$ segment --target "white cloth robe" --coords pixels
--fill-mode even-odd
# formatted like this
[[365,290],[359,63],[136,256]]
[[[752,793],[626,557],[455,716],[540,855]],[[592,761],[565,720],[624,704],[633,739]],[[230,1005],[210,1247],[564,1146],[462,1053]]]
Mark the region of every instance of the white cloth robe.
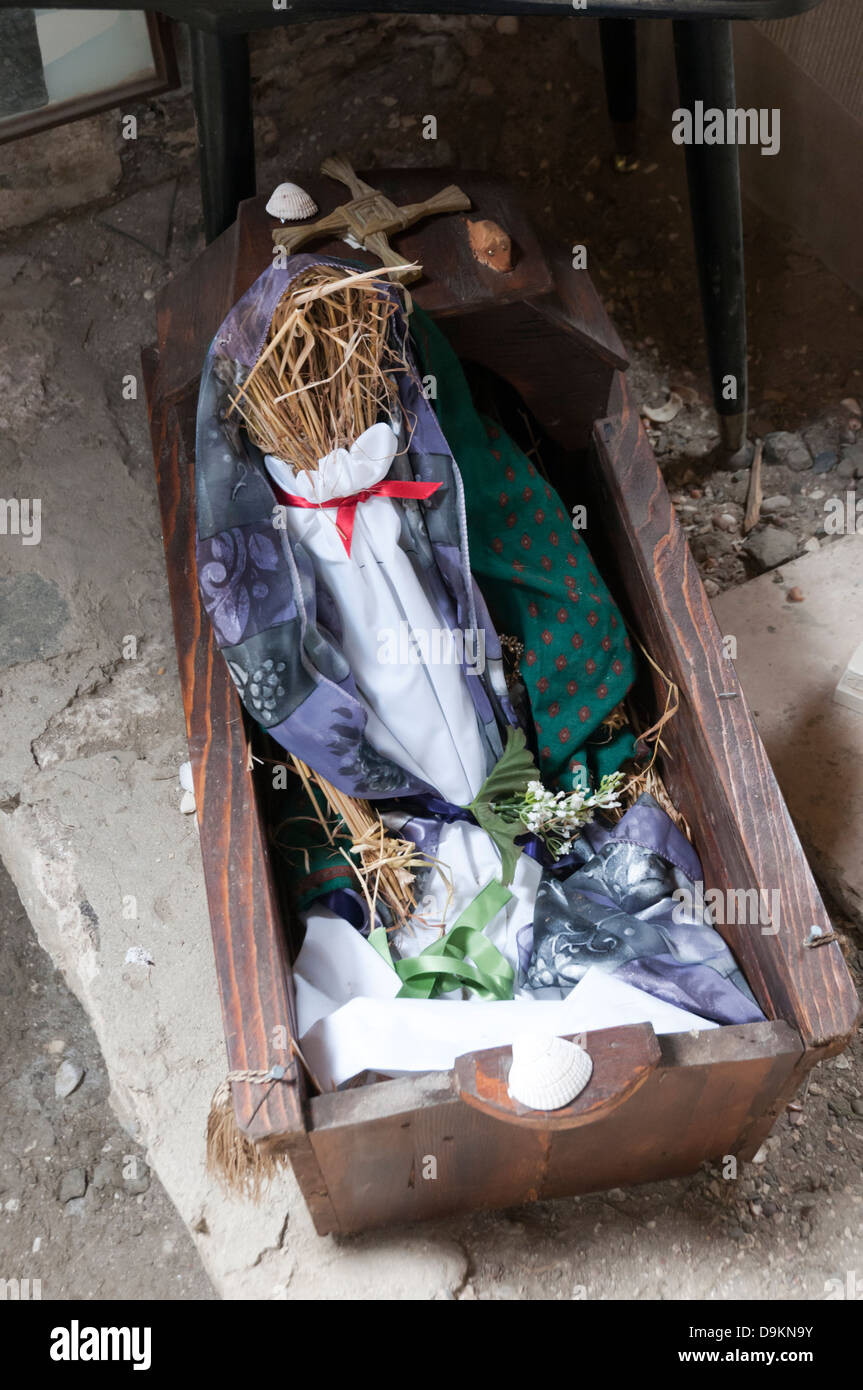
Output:
[[[286,507],[285,524],[292,541],[301,541],[311,557],[317,579],[330,593],[343,621],[342,646],[368,717],[367,734],[374,746],[435,788],[452,803],[465,806],[479,790],[486,773],[485,754],[465,673],[460,665],[382,660],[388,649],[402,655],[401,626],[406,622],[427,651],[447,651],[446,644],[434,644],[432,636],[444,623],[400,544],[401,524],[396,500],[378,495],[356,506],[350,557],[336,525],[337,508]],[[346,993],[356,1004],[360,997],[343,980],[343,970],[363,964],[357,976],[373,1010],[398,988],[395,975],[351,927],[316,938],[314,924],[328,918],[313,911],[307,915],[308,932],[302,955],[310,977],[297,976],[299,993],[326,1031],[326,1015],[339,1011],[340,1054],[350,1054],[353,1023],[340,1009]],[[449,927],[489,881],[500,876],[500,854],[484,831],[467,821],[443,825],[437,854],[454,886],[448,904],[444,877],[433,869],[425,889],[436,901],[419,905],[421,918],[393,935],[392,943],[399,955],[415,956]],[[271,454],[264,458],[269,474],[283,491],[317,502],[349,496],[387,477],[398,442],[389,424],[371,426],[348,450],[338,449],[320,461],[317,471],[297,471]],[[518,973],[517,933],[531,921],[541,870],[535,861],[522,854],[518,862],[509,900],[484,931]],[[343,1078],[359,1069],[341,1056],[335,1070]],[[424,1032],[423,1013],[408,1011],[421,1038]],[[386,1047],[375,1053],[377,1065],[387,1057]],[[357,1058],[364,1054],[357,1034]],[[359,1020],[360,1033],[369,1025]]]
[[[368,715],[367,738],[376,749],[436,789],[447,800],[462,807],[472,800],[486,776],[486,755],[467,681],[472,679],[456,661],[415,662],[399,660],[403,623],[416,635],[422,650],[454,651],[432,636],[447,626],[424,589],[408,555],[400,548],[401,523],[398,500],[376,495],[357,505],[350,556],[336,526],[337,508],[286,507],[285,525],[292,542],[302,542],[312,560],[317,581],[330,592],[343,622],[342,649],[352,671],[359,697]],[[315,502],[352,495],[385,479],[399,443],[390,425],[379,422],[363,433],[349,450],[340,448],[320,460],[316,471],[296,471],[282,460],[268,454],[264,461],[273,480],[285,491]],[[396,660],[390,658],[395,644]]]

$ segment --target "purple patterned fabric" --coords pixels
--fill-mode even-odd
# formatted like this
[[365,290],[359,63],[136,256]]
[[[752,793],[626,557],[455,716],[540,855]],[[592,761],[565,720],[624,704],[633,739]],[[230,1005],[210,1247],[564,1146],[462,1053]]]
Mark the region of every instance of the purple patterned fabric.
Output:
[[270,729],[273,737],[335,786],[351,785],[353,795],[370,798],[413,796],[431,791],[423,782],[410,776],[397,764],[378,753],[365,737],[365,711],[358,701],[337,685],[321,680],[287,718]]
[[219,646],[229,646],[240,642],[248,629],[257,631],[296,617],[296,605],[273,580],[283,559],[273,537],[254,530],[247,538],[243,528],[233,528],[203,540],[198,549],[198,570],[200,587]]
[[725,1025],[763,1021],[764,1015],[749,995],[733,985],[708,964],[682,964],[672,955],[657,954],[622,964],[616,972],[618,978],[669,1003]]
[[598,854],[606,844],[623,841],[643,848],[660,856],[677,867],[693,882],[701,881],[702,870],[699,858],[693,846],[677,828],[666,813],[652,798],[645,796],[629,809],[616,825],[609,827],[596,821],[585,827],[582,838],[588,842],[593,853]]
[[[289,258],[284,268],[269,266],[229,313],[210,346],[201,381],[196,434],[196,502],[198,578],[203,604],[246,709],[277,741],[346,793],[374,800],[434,791],[374,748],[366,735],[367,716],[341,647],[341,625],[328,592],[316,583],[309,555],[279,527],[277,502],[260,454],[230,410],[230,400],[261,353],[276,305],[298,274],[319,263],[348,271],[354,268],[330,257],[302,254]],[[483,652],[483,667],[466,675],[489,771],[502,753],[504,726],[518,723],[505,688],[500,643],[470,573],[461,479],[434,413],[423,393],[411,351],[398,289],[385,280],[376,287],[397,306],[390,328],[409,365],[399,378],[402,442],[390,475],[441,483],[428,502],[401,502],[406,548],[412,551],[445,620],[465,631],[465,650]]]
[[585,860],[566,876],[544,874],[536,899],[533,928],[533,948],[525,983],[533,989],[569,991],[593,967],[615,974],[632,985],[698,1015],[723,1024],[759,1021],[764,1018],[727,944],[709,922],[682,913],[674,891],[700,882],[703,873],[696,853],[653,799],[646,794],[610,829],[596,823],[586,828],[576,845]]

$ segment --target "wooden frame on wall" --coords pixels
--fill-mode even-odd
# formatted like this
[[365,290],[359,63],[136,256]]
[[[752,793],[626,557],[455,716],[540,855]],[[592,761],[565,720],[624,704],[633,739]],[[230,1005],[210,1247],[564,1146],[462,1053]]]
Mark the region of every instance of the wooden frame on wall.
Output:
[[153,57],[154,73],[82,96],[52,103],[0,119],[0,144],[46,129],[69,123],[125,103],[137,101],[177,88],[180,82],[173,35],[173,22],[164,16],[147,11],[145,16]]

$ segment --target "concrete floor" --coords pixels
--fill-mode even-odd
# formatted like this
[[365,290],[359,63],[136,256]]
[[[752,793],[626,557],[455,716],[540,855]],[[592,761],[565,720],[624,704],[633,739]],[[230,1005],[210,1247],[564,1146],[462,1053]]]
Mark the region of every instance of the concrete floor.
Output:
[[[140,1147],[119,1124],[109,1102],[109,1080],[99,1046],[84,1011],[38,943],[8,874],[0,867],[0,1100],[3,1122],[0,1138],[0,1265],[6,1277],[40,1281],[42,1299],[211,1299],[215,1297],[191,1238]],[[66,1097],[55,1096],[55,1074],[64,1061],[85,1072],[77,1088]],[[82,1196],[66,1195],[82,1188],[81,1173],[87,1180]]]
[[[178,766],[186,755],[137,353],[153,336],[154,289],[201,248],[187,97],[149,104],[134,150],[114,144],[101,168],[97,125],[87,148],[94,203],[11,233],[0,259],[0,372],[6,495],[42,499],[42,542],[0,537],[0,714],[13,735],[0,745],[0,853],[58,975],[28,950],[20,910],[10,904],[14,1009],[5,1010],[12,1047],[0,1094],[6,1163],[0,1275],[41,1277],[31,1247],[39,1234],[53,1254],[43,1296],[87,1296],[100,1288],[133,1295],[207,1297],[210,1284],[224,1298],[820,1298],[828,1281],[863,1268],[863,1063],[859,1044],[815,1073],[803,1109],[782,1118],[762,1157],[731,1182],[707,1170],[685,1180],[351,1240],[317,1239],[289,1174],[257,1209],[214,1190],[203,1168],[203,1133],[210,1095],[226,1068],[195,824],[179,814]],[[256,82],[262,189],[311,162],[349,131],[356,163],[460,163],[499,168],[523,188],[548,234],[591,242],[592,270],[634,349],[633,377],[640,400],[658,401],[675,382],[690,391],[688,408],[656,443],[674,485],[722,496],[730,476],[707,473],[715,432],[708,408],[679,163],[654,131],[639,175],[616,180],[597,153],[608,148],[596,75],[562,55],[550,22],[511,38],[477,24],[350,21],[259,45]],[[797,428],[854,389],[851,345],[859,303],[816,263],[801,279],[794,241],[749,215],[754,418],[757,429]],[[144,1193],[96,1185],[96,1164],[120,1146],[124,1154],[144,1150],[154,1177]],[[61,1038],[86,1068],[85,1080],[60,1109],[53,1107],[51,1077],[62,1053],[44,1047]],[[88,1190],[80,1207],[61,1207],[37,1155],[56,1173],[83,1168]],[[500,67],[530,37],[530,68],[497,100]],[[417,110],[439,112],[443,143],[433,151],[419,144]],[[399,64],[383,118],[369,67]],[[577,149],[558,127],[563,95],[579,131]],[[107,1240],[120,1278],[102,1279],[99,1259]],[[723,585],[745,577],[736,553],[721,572]],[[860,972],[860,936],[848,930],[847,959]],[[292,85],[291,113],[311,135],[293,129],[284,110],[284,83]],[[62,980],[83,1004],[93,1032],[82,1024]],[[34,1129],[19,1141],[14,1127],[25,1112]],[[801,311],[806,316],[807,361],[800,361]],[[110,1204],[130,1216],[106,1224]],[[172,1221],[159,1182],[179,1213]]]

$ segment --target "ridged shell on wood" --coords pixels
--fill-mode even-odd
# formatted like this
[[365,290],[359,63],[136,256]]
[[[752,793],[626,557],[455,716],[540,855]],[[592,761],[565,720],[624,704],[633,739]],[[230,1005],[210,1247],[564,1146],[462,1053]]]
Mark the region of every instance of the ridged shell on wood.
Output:
[[266,205],[267,213],[283,222],[306,219],[318,212],[318,206],[307,192],[299,186],[290,182],[284,182],[276,187]]
[[578,1045],[559,1037],[538,1033],[526,1033],[517,1037],[512,1043],[512,1060],[508,1083],[509,1094],[514,1099],[534,1110],[549,1111],[558,1109],[570,1103],[587,1085],[592,1075],[593,1063],[588,1053]]

